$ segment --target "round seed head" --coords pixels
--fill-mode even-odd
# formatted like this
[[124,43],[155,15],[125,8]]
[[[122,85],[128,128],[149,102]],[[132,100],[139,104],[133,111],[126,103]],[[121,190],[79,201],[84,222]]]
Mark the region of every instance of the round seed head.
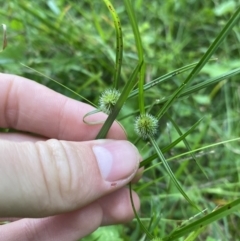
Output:
[[109,114],[113,111],[112,110],[116,103],[120,95],[120,92],[118,90],[114,89],[106,89],[101,95],[99,101],[99,107],[104,113]]
[[144,139],[147,139],[149,135],[154,135],[157,133],[158,127],[158,122],[157,118],[152,115],[147,113],[148,114],[140,115],[140,116],[136,118],[135,123],[135,130],[138,135]]

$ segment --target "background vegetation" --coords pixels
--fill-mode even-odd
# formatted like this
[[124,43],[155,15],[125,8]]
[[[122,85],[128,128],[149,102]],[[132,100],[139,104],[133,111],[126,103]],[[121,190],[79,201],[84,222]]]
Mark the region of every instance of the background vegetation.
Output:
[[[1,1],[0,22],[8,26],[8,47],[0,56],[0,71],[16,74],[35,80],[72,98],[81,100],[79,97],[45,77],[22,65],[22,63],[56,80],[98,105],[99,94],[111,85],[114,73],[115,51],[115,30],[111,16],[103,1],[95,0],[65,0],[31,1],[23,0]],[[163,237],[168,235],[183,223],[187,224],[223,205],[240,197],[239,169],[240,159],[239,141],[233,141],[196,152],[196,158],[204,170],[205,175],[190,155],[178,156],[188,151],[182,142],[165,154],[175,175],[189,196],[202,210],[207,210],[202,214],[187,203],[172,184],[162,165],[156,165],[145,172],[140,182],[132,187],[140,194],[142,204],[140,216],[146,228],[152,221],[150,231],[154,237]],[[146,63],[146,72],[145,81],[148,82],[185,65],[198,62],[239,5],[238,0],[186,0],[152,1],[134,0],[133,3],[143,44]],[[163,147],[168,145],[179,136],[168,116],[172,118],[184,134],[190,127],[203,117],[201,124],[186,138],[192,150],[239,137],[240,132],[239,117],[240,107],[239,100],[240,94],[239,75],[223,80],[176,102],[160,121],[160,129],[157,142]],[[218,61],[210,61],[190,85],[193,85],[231,70],[240,66],[240,23],[237,23],[213,57]],[[121,20],[123,35],[124,49],[121,79],[122,86],[126,83],[137,62],[137,54],[132,29],[123,2],[113,0],[112,2]],[[227,216],[201,229],[196,240],[238,240],[240,236],[239,226],[240,214],[237,210],[233,215]],[[83,240],[146,240],[136,219],[133,222],[125,226],[103,228]],[[150,105],[173,93],[190,73],[186,72],[175,76],[146,92],[146,104]],[[122,111],[120,117],[133,113],[138,109],[138,99],[134,98],[127,102]],[[136,134],[132,131],[133,116],[121,120],[131,141],[135,142]],[[154,153],[149,143],[139,141],[137,144],[144,158]],[[159,109],[162,105],[155,105],[153,111]],[[156,164],[160,161],[155,159],[152,164]]]

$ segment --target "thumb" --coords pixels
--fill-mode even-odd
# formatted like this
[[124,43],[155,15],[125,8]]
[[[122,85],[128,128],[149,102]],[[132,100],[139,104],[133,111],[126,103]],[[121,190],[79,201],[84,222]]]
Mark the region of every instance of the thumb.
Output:
[[133,178],[137,171],[139,166],[140,156],[136,148],[129,141],[104,140],[100,140],[84,142],[76,142],[60,141],[53,139],[46,141],[41,141],[34,143],[28,142],[18,143],[6,141],[0,141],[0,212],[2,217],[6,216],[23,217],[42,217],[70,211],[78,209],[111,192],[127,184]]

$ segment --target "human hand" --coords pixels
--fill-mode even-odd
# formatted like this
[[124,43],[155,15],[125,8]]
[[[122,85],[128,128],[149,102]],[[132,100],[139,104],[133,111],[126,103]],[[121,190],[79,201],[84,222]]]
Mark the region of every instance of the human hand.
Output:
[[[0,127],[14,129],[38,134],[39,136],[29,135],[21,133],[0,133],[0,212],[1,220],[8,220],[13,222],[0,226],[0,240],[9,241],[24,241],[31,240],[44,241],[49,240],[66,241],[74,241],[92,232],[100,226],[126,222],[133,218],[133,213],[129,198],[129,192],[124,186],[136,175],[141,157],[137,150],[131,143],[127,142],[124,132],[118,124],[114,123],[107,136],[108,140],[94,140],[102,125],[85,125],[82,120],[84,115],[93,110],[91,106],[68,98],[32,81],[12,75],[0,74]],[[89,117],[93,121],[106,119],[106,114],[100,113]],[[137,209],[139,208],[139,198],[133,193],[134,202]]]

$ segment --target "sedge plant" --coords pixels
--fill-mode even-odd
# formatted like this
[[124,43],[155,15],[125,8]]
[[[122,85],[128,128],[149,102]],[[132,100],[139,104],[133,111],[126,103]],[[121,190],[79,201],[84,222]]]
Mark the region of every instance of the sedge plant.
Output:
[[[186,79],[167,101],[164,104],[159,110],[156,117],[146,112],[144,102],[144,85],[145,67],[142,44],[134,11],[131,2],[132,1],[124,0],[125,5],[133,31],[135,38],[136,46],[138,54],[139,64],[135,70],[134,74],[126,86],[130,85],[136,77],[137,70],[139,76],[138,85],[139,109],[140,114],[135,121],[135,129],[138,135],[144,140],[148,139],[154,148],[157,156],[165,167],[166,171],[170,175],[170,180],[174,183],[178,190],[190,204],[194,206],[198,209],[185,192],[177,180],[154,137],[158,130],[158,120],[160,120],[184,90],[210,59],[216,50],[239,19],[240,15],[240,7],[235,13],[220,33],[196,66],[195,66]],[[97,138],[103,138],[111,125],[112,122],[118,116],[116,116],[121,108],[124,101],[122,101],[120,106],[111,105],[116,114],[113,116],[108,112],[109,116]],[[210,214],[197,221],[196,222],[201,230],[204,225],[204,222],[210,222],[210,216],[215,216],[214,221],[220,216],[214,214]],[[157,240],[173,240],[180,237],[175,234],[179,232],[179,230],[173,232],[167,237],[161,238],[157,238]],[[237,200],[232,203],[228,204],[228,207],[224,207],[224,210],[232,209],[232,204],[234,208],[238,208],[239,200]],[[137,218],[144,232],[146,232],[148,238],[153,238],[153,235],[149,233],[141,222],[139,218]],[[129,94],[129,90],[125,92],[125,88],[121,95],[121,96],[125,96],[125,101]],[[185,138],[182,138],[186,146],[190,149],[189,145]],[[187,229],[190,234],[191,230],[191,225],[187,225]],[[198,235],[200,230],[194,230]],[[183,231],[182,235],[186,235],[188,233]],[[180,134],[182,134],[177,126],[176,127]],[[220,217],[224,216],[222,211]],[[105,129],[105,133],[101,131]],[[107,121],[112,118],[112,121]],[[146,161],[142,163],[146,164]],[[186,230],[185,226],[183,230]],[[135,215],[137,216],[136,210]],[[119,101],[115,103],[119,103]]]
[[[79,99],[87,101],[96,107],[96,111],[86,114],[84,120],[86,124],[103,124],[96,138],[105,138],[108,131],[115,119],[123,124],[130,139],[139,149],[144,157],[139,167],[145,167],[142,180],[136,185],[130,184],[129,190],[135,189],[142,198],[142,211],[138,215],[132,202],[136,218],[125,230],[129,233],[128,237],[122,235],[118,240],[150,240],[154,241],[177,240],[183,240],[188,241],[207,236],[211,238],[211,228],[218,224],[218,231],[222,225],[217,222],[221,219],[225,227],[230,228],[231,223],[238,219],[238,212],[240,203],[238,179],[238,164],[230,163],[229,172],[234,173],[231,182],[224,178],[225,172],[221,176],[219,165],[210,160],[213,155],[218,155],[217,151],[237,152],[233,143],[239,142],[239,137],[233,136],[223,139],[215,138],[216,142],[206,137],[217,133],[225,138],[224,133],[217,124],[212,117],[199,109],[206,108],[208,101],[213,101],[224,87],[224,93],[230,93],[228,82],[240,73],[240,68],[229,68],[215,75],[211,74],[201,77],[201,71],[206,71],[207,66],[217,66],[216,52],[229,42],[228,36],[233,32],[240,17],[240,9],[236,7],[236,11],[231,14],[215,37],[194,61],[190,62],[172,69],[166,73],[159,71],[158,77],[148,80],[150,62],[146,48],[147,39],[144,33],[144,26],[140,25],[138,17],[144,1],[137,1],[125,0],[122,4],[115,1],[104,0],[102,1],[78,3],[73,2],[60,11],[58,5],[48,3],[51,11],[40,13],[26,1],[14,2],[25,13],[32,17],[37,21],[31,21],[29,28],[47,33],[50,38],[57,34],[59,43],[63,51],[74,53],[79,47],[79,42],[90,42],[84,50],[86,54],[78,52],[74,58],[68,61],[72,64],[67,76],[63,74],[61,78],[69,78],[68,82],[56,81],[63,87],[68,88],[65,93],[72,97],[77,93]],[[25,76],[36,72],[44,78],[46,84],[53,88],[49,72],[44,72],[45,60],[39,58],[37,62],[25,61]],[[237,107],[237,97],[233,100],[225,94],[223,103],[227,106],[228,116],[227,123],[233,123],[232,115],[238,120],[230,107],[234,102]],[[171,3],[159,3],[154,0],[151,4],[151,13],[157,14],[156,8],[162,13],[170,9]],[[79,24],[77,29],[72,27],[75,23],[64,24],[67,15],[72,16],[82,15],[87,21]],[[160,24],[166,25],[166,41],[172,42],[171,30],[175,28],[171,23],[171,19],[165,16]],[[96,123],[88,123],[88,116],[94,114],[99,111],[104,111],[109,117]],[[87,35],[79,38],[78,31],[92,31],[92,26],[87,26],[91,18],[98,34],[94,37],[94,41]],[[123,32],[128,31],[133,36],[131,50],[134,54],[129,57],[124,51],[128,46],[128,35]],[[86,81],[80,84],[72,84],[77,78],[69,74],[76,69]],[[99,24],[99,17],[94,10],[96,6],[103,9],[105,24]],[[77,66],[69,61],[79,61],[79,55],[87,63],[82,66]],[[85,238],[84,240],[101,240],[102,233]],[[100,96],[98,100],[87,91],[82,90],[92,88]],[[204,90],[213,87],[208,100],[204,99]],[[106,80],[102,69],[107,70],[111,73],[111,81]],[[187,126],[180,119],[186,120],[184,115],[193,120]],[[89,5],[89,9],[94,13],[84,12],[84,3]],[[131,62],[131,68],[125,65],[125,60]],[[3,46],[6,47],[6,37],[3,37]],[[48,18],[52,19],[54,14],[56,21],[47,21]],[[177,45],[172,50],[176,56]],[[98,84],[98,89],[94,89],[93,83]],[[165,126],[166,122],[169,126],[171,134]],[[56,51],[56,60],[61,53]],[[186,109],[191,110],[191,114],[185,113]],[[19,21],[19,17],[15,17],[15,24]],[[218,175],[213,175],[219,168]],[[109,39],[113,39],[110,46]],[[39,67],[36,63],[43,63]],[[181,118],[177,118],[176,111]],[[111,57],[104,59],[106,55]],[[213,202],[210,196],[214,196]],[[161,54],[161,58],[166,57]]]

